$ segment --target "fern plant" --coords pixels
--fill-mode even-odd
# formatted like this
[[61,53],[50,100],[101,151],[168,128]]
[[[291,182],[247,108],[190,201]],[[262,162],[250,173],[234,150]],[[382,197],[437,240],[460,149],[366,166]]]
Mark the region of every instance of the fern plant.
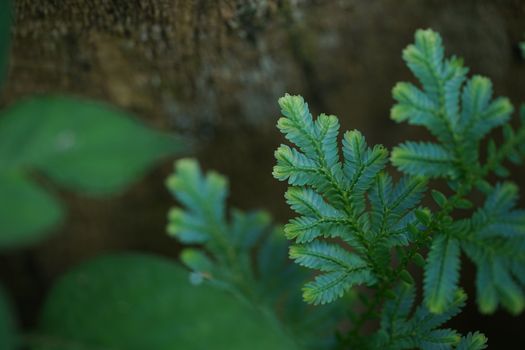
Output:
[[[170,212],[169,233],[192,247],[183,250],[181,258],[191,271],[191,280],[197,284],[205,283],[228,289],[289,331],[298,346],[316,349],[449,349],[474,350],[487,348],[487,338],[477,331],[463,335],[445,326],[446,322],[459,313],[466,302],[467,295],[460,285],[462,255],[468,258],[476,265],[477,302],[481,313],[492,313],[500,306],[514,314],[521,313],[525,305],[525,211],[516,208],[518,187],[508,180],[506,160],[519,165],[525,152],[525,106],[521,111],[521,124],[515,129],[508,123],[514,108],[507,98],[492,98],[492,85],[489,79],[477,75],[469,77],[461,59],[456,57],[445,58],[441,37],[431,30],[418,30],[414,42],[403,51],[403,58],[421,85],[398,83],[392,91],[396,104],[391,111],[392,120],[427,127],[435,141],[407,141],[389,151],[381,145],[369,146],[361,133],[355,130],[344,133],[340,139],[338,117],[322,114],[314,120],[302,96],[285,95],[279,101],[283,116],[277,126],[291,144],[279,146],[275,154],[277,162],[272,175],[290,185],[284,197],[297,215],[282,228],[272,224],[267,213],[228,210],[225,201],[228,189],[226,178],[214,172],[204,174],[196,162],[188,159],[179,161],[167,185],[182,206]],[[412,272],[418,267],[423,269],[422,298],[416,298],[417,284]],[[323,338],[312,331],[322,326],[331,328],[336,338]],[[288,255],[296,264],[286,264],[285,257],[287,246],[283,235],[291,242]],[[302,282],[303,303],[298,303],[294,293]],[[298,265],[316,271],[311,281]],[[497,143],[491,131],[499,127],[503,132]],[[390,175],[389,162],[401,172],[402,176]],[[348,311],[349,322],[343,322],[341,310]],[[442,192],[432,188],[441,182]]]
[[[462,337],[454,330],[436,328],[460,311],[467,297],[459,285],[461,254],[465,254],[476,266],[477,303],[482,313],[493,313],[500,305],[515,315],[523,311],[525,303],[523,292],[525,284],[525,211],[515,208],[518,197],[517,186],[506,179],[509,173],[504,161],[520,164],[525,150],[525,107],[521,111],[521,125],[514,129],[508,122],[514,109],[507,98],[493,98],[490,79],[476,75],[469,78],[462,59],[454,56],[446,59],[441,37],[431,30],[417,30],[414,42],[403,51],[403,58],[421,86],[406,82],[398,83],[392,91],[396,103],[390,112],[393,120],[426,127],[435,138],[434,142],[408,141],[395,147],[390,154],[390,163],[405,175],[395,182],[386,168],[389,158],[388,151],[381,145],[369,147],[360,131],[349,131],[343,134],[341,148],[338,142],[340,125],[336,116],[322,114],[313,120],[303,97],[286,95],[279,100],[283,116],[276,125],[293,146],[281,145],[275,153],[277,161],[273,173],[276,178],[290,184],[284,198],[298,215],[285,226],[285,236],[292,241],[290,256],[296,263],[316,271],[315,278],[303,286],[304,301],[314,304],[330,303],[357,286],[367,286],[369,290],[361,290],[364,310],[353,317],[350,329],[340,336],[343,348],[432,349],[481,349],[485,347],[485,337],[478,332]],[[412,264],[424,269],[423,302],[411,313],[414,298],[415,282],[411,272]],[[435,210],[425,206],[422,201],[431,181],[444,180],[448,186],[446,193],[431,189]],[[503,140],[499,144],[488,134],[496,127],[503,129]],[[379,330],[369,335],[368,321],[380,318]],[[481,194],[485,203],[476,209],[471,199]],[[493,174],[501,179],[492,184]],[[426,259],[421,255],[429,249]]]
[[194,246],[183,249],[180,256],[182,261],[190,270],[190,280],[196,285],[205,284],[230,291],[242,301],[251,305],[260,311],[262,315],[283,330],[292,340],[298,348],[310,348],[315,349],[331,347],[335,340],[333,333],[341,307],[337,305],[323,308],[310,308],[300,300],[300,286],[308,276],[296,266],[287,263],[287,244],[281,226],[273,224],[269,213],[259,210],[247,212],[236,209],[228,209],[226,203],[228,191],[228,183],[225,177],[213,171],[203,173],[198,163],[192,159],[183,159],[175,162],[175,172],[167,179],[167,186],[182,206],[173,208],[169,214],[168,233],[183,243]]

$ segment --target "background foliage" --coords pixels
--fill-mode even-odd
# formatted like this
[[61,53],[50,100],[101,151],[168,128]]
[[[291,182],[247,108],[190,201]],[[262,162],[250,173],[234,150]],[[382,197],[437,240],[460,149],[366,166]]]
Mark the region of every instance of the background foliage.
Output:
[[44,307],[40,322],[40,328],[32,338],[39,345],[34,348],[43,350],[116,348],[129,349],[208,349],[211,343],[215,349],[295,349],[293,345],[276,325],[260,317],[255,309],[239,302],[226,292],[204,286],[193,286],[189,284],[186,271],[182,270],[175,262],[154,256],[135,254],[123,254],[102,257],[79,266],[62,278],[52,290]]
[[104,105],[68,97],[48,96],[23,100],[4,111],[0,117],[0,197],[12,199],[0,201],[0,246],[16,246],[35,242],[64,219],[61,206],[46,190],[29,179],[29,171],[35,171],[66,188],[82,193],[98,196],[121,192],[158,159],[181,149],[181,144],[175,137],[148,129],[125,113]]

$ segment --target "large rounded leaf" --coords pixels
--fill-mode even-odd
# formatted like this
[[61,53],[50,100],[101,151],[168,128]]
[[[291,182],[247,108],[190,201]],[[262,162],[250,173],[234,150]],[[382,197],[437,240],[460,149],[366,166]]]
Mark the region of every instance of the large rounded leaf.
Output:
[[156,257],[136,254],[102,257],[82,265],[64,277],[52,291],[45,305],[41,320],[40,337],[52,342],[42,343],[37,350],[95,349],[142,350],[146,349],[159,350],[207,350],[211,349],[220,350],[287,350],[294,349],[294,345],[275,325],[262,316],[259,312],[240,302],[227,293],[208,286],[193,286],[188,282],[187,273],[170,261]]
[[181,150],[181,142],[171,135],[151,129],[124,113],[107,105],[68,97],[49,96],[32,98],[21,101],[0,114],[0,247],[17,246],[33,242],[50,232],[49,228],[57,224],[62,214],[57,202],[28,178],[27,169],[39,170],[60,185],[80,192],[100,195],[121,191],[157,160],[161,157]]
[[34,242],[46,234],[59,222],[62,217],[62,212],[60,206],[56,200],[43,189],[24,178],[20,173],[0,174],[0,247],[13,247]]
[[0,168],[33,168],[41,171],[61,185],[83,192],[102,194],[121,190],[140,175],[145,169],[160,157],[180,150],[181,143],[171,135],[159,132],[145,126],[124,112],[107,105],[70,97],[52,96],[31,98],[21,101],[2,113],[0,120]]

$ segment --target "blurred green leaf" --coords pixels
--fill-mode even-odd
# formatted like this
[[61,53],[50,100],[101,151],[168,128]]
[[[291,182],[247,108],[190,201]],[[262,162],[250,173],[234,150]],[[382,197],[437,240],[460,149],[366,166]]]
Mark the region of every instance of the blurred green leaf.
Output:
[[62,216],[62,212],[60,207],[56,200],[43,189],[27,180],[19,174],[15,173],[5,174],[0,174],[0,216],[0,246],[13,246],[30,243],[44,236],[48,231],[51,228],[59,222]]
[[0,287],[0,349],[5,350],[15,350],[15,335],[14,322],[12,317],[10,304],[4,294],[3,290]]
[[44,236],[52,226],[57,224],[62,214],[57,202],[44,191],[21,175],[28,170],[36,170],[63,186],[82,193],[101,195],[119,192],[135,180],[158,159],[181,150],[181,142],[173,136],[147,127],[123,112],[104,104],[68,97],[48,96],[27,99],[19,102],[0,114],[0,207],[0,247],[31,243]]
[[192,286],[188,280],[188,274],[174,263],[159,257],[135,254],[102,257],[84,264],[68,274],[55,286],[45,304],[40,324],[40,335],[35,336],[35,341],[41,340],[35,350],[98,349],[141,350],[145,349],[166,350],[180,349],[189,350],[211,349],[220,350],[250,349],[255,350],[288,350],[296,348],[287,337],[271,322],[255,310],[223,291],[207,286]]
[[11,22],[12,8],[10,0],[2,0],[0,3],[0,88],[3,83],[6,77],[9,54],[10,34]]
[[123,112],[106,105],[68,97],[48,96],[28,99],[21,101],[4,112],[0,120],[0,168],[29,167],[38,169],[60,184],[79,191],[95,194],[104,194],[122,190],[133,181],[149,166],[161,157],[181,149],[181,142],[172,136],[146,127]]

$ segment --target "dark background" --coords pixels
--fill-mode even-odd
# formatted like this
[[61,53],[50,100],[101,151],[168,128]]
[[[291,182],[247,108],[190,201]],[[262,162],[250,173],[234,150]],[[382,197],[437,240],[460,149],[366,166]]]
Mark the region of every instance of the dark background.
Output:
[[[2,106],[29,94],[55,92],[74,94],[109,102],[130,111],[154,127],[188,135],[196,141],[193,153],[207,169],[213,168],[229,176],[231,184],[231,204],[243,208],[266,208],[282,223],[292,215],[282,197],[285,186],[272,178],[273,152],[282,139],[274,126],[278,117],[277,98],[286,92],[303,94],[314,111],[339,115],[343,129],[360,129],[370,142],[391,147],[403,140],[428,137],[421,129],[395,124],[389,120],[389,110],[392,104],[391,89],[398,80],[413,80],[401,59],[401,50],[411,42],[416,28],[433,28],[442,34],[448,54],[463,56],[472,73],[485,75],[493,79],[496,95],[508,95],[516,106],[525,99],[525,62],[520,56],[517,45],[525,33],[525,1],[424,0],[256,1],[244,0],[17,0],[16,4],[9,78],[0,100]],[[100,253],[127,250],[149,251],[176,257],[179,246],[164,233],[166,210],[173,204],[162,183],[172,167],[167,161],[122,195],[102,200],[61,192],[69,211],[67,222],[51,238],[32,248],[5,253],[0,256],[0,276],[16,303],[23,325],[28,328],[35,324],[38,310],[50,285],[71,266]],[[465,261],[463,278],[470,296],[467,310],[450,324],[462,331],[481,330],[489,337],[491,349],[516,348],[525,343],[525,317],[514,318],[501,311],[491,316],[479,316],[474,301],[472,266]],[[514,167],[513,178],[525,186],[523,167]]]

